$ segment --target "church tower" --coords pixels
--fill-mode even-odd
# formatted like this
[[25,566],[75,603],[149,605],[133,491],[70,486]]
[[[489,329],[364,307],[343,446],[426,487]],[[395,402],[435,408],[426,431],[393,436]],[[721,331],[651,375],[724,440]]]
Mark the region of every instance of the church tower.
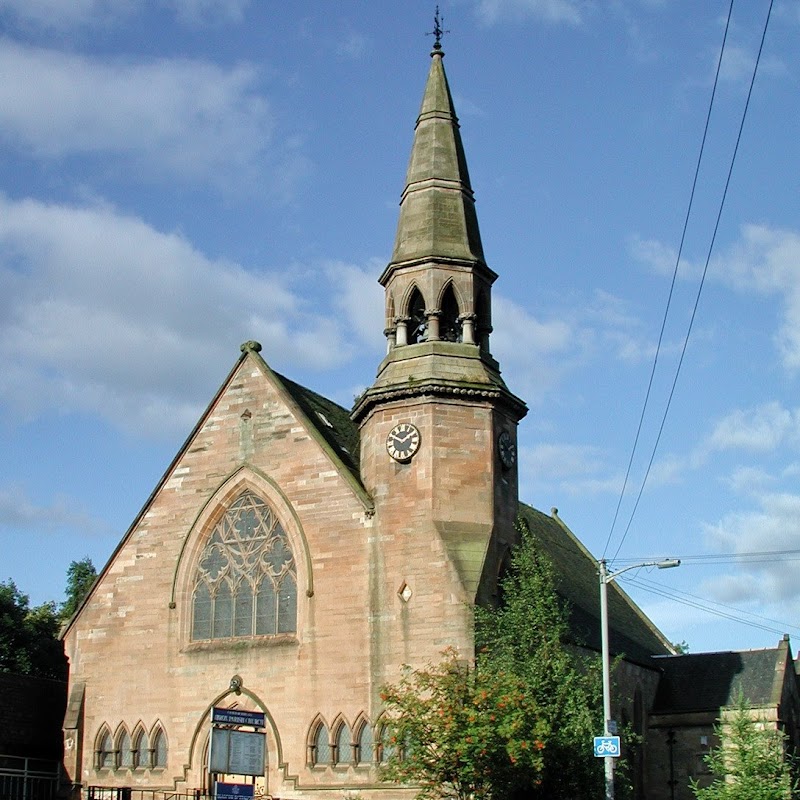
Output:
[[[361,478],[374,500],[378,532],[372,557],[371,606],[374,645],[393,663],[435,659],[447,645],[469,653],[473,649],[471,605],[492,600],[502,559],[515,538],[514,523],[518,507],[517,424],[527,411],[525,404],[508,390],[490,350],[492,286],[497,276],[485,262],[472,191],[458,124],[443,64],[443,52],[437,35],[409,162],[392,256],[379,281],[385,289],[387,351],[372,386],[358,399],[351,417],[361,428]],[[435,651],[419,652],[424,642],[432,643]]]

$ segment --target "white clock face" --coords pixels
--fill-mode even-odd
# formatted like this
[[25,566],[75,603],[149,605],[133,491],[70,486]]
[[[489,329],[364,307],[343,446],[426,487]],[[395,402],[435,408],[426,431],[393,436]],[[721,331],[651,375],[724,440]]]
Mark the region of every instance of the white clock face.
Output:
[[391,430],[387,438],[386,444],[389,455],[394,459],[398,461],[403,462],[410,460],[420,447],[420,434],[418,429],[413,425],[409,423],[400,423]]

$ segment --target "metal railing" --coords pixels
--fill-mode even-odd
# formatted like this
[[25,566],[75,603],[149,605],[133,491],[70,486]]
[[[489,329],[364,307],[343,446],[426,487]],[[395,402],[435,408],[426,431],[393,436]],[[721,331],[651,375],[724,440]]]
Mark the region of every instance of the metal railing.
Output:
[[39,759],[4,755],[0,755],[0,797],[4,800],[55,800],[58,792],[60,779],[60,766],[58,762]]

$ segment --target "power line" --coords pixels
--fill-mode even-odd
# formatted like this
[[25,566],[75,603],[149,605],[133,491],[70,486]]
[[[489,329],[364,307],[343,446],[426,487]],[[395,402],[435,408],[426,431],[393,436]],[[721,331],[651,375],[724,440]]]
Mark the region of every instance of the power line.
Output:
[[632,524],[648,479],[663,432],[692,331],[709,266],[729,188],[736,159],[740,145],[745,122],[761,58],[774,0],[770,0],[768,9],[742,115],[715,223],[695,301],[681,352],[659,429],[642,482],[627,525],[614,556],[619,553]]
[[644,401],[622,487],[603,553],[605,557],[614,531],[626,490],[649,402],[667,321],[676,283],[679,266],[690,218],[714,103],[722,61],[731,19],[734,0],[731,0],[729,8],[717,65],[703,133],[681,236],[662,322]]
[[[779,563],[790,561],[800,560],[800,549],[789,549],[787,550],[765,551],[755,551],[735,553],[704,554],[690,555],[680,555],[679,557],[683,565],[691,566],[702,564],[730,564],[753,563]],[[618,559],[612,563],[623,565],[630,563],[638,563],[642,561],[650,561],[655,559],[650,558],[640,558]]]
[[644,591],[701,611],[708,614],[754,628],[779,635],[791,630],[800,632],[800,627],[738,608],[699,597],[691,594],[665,588],[661,585],[639,578],[631,577],[624,579],[624,583],[632,585]]

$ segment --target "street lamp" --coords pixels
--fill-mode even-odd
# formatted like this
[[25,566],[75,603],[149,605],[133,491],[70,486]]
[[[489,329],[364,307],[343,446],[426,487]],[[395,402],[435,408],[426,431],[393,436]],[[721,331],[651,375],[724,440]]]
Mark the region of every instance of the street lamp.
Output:
[[[607,572],[607,563],[605,559],[598,561],[600,588],[601,619],[602,678],[603,690],[604,736],[610,736],[611,708],[609,639],[607,585],[622,573],[632,569],[647,567],[655,567],[662,569],[678,567],[681,563],[679,559],[667,559],[659,561],[646,562],[630,565],[611,573]],[[604,757],[605,775],[605,800],[614,800],[614,756],[608,754]]]

